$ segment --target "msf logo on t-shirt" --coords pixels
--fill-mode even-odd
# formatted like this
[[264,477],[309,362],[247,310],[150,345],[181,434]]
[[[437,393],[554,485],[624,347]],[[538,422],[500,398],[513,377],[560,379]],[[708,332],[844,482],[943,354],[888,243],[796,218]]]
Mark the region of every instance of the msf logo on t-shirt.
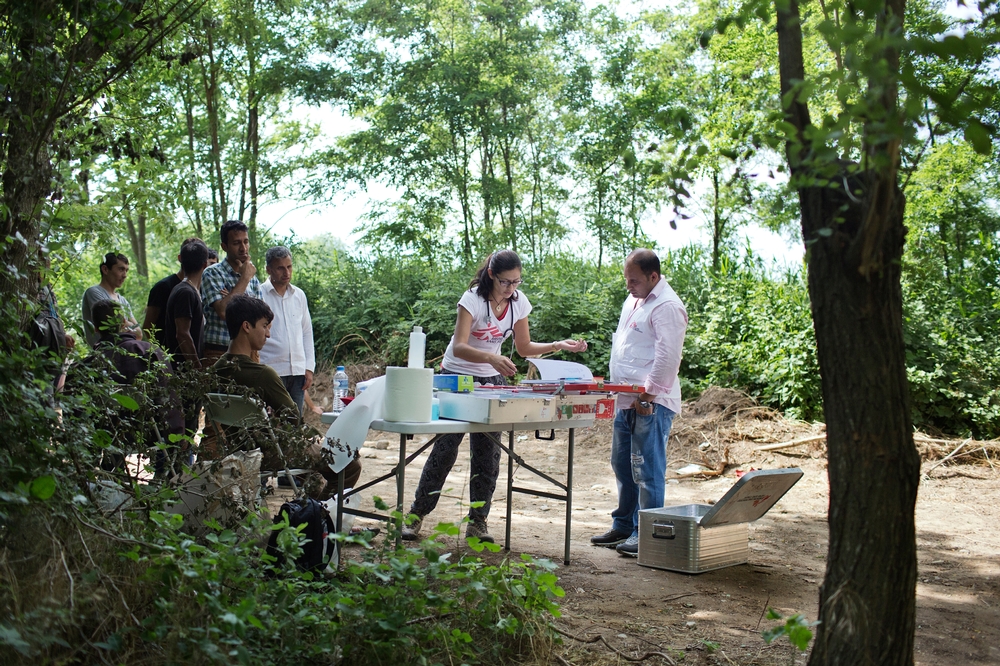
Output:
[[494,323],[490,322],[487,327],[476,330],[470,331],[470,335],[482,341],[491,343],[502,342],[504,335]]

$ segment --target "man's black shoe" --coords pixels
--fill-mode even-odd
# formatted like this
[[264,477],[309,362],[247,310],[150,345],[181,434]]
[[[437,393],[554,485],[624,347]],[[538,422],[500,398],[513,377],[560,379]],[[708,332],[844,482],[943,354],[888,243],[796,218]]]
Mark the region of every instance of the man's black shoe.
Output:
[[611,529],[604,534],[592,537],[590,540],[593,545],[611,548],[627,540],[630,534],[621,532],[615,529]]
[[632,557],[638,557],[639,541],[637,533],[629,536],[629,538],[616,546],[616,551],[623,556]]

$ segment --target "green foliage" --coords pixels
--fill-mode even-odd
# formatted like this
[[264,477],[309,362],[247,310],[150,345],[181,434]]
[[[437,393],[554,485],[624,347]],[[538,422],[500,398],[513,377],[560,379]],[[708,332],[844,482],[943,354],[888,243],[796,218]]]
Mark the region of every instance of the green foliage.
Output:
[[[0,660],[4,663],[54,662],[179,663],[443,663],[452,657],[468,664],[544,661],[553,637],[546,623],[559,612],[555,602],[563,594],[551,563],[526,556],[514,562],[497,556],[486,562],[475,553],[497,549],[493,544],[448,542],[458,531],[457,526],[440,526],[437,540],[395,550],[391,536],[378,551],[365,544],[347,552],[359,559],[332,576],[298,572],[291,562],[302,547],[302,532],[251,515],[227,528],[213,521],[193,537],[183,518],[167,509],[175,495],[171,485],[101,470],[99,463],[107,452],[127,453],[120,438],[139,429],[131,421],[149,417],[155,401],[138,400],[118,389],[98,362],[73,371],[72,391],[54,400],[50,388],[58,365],[26,344],[0,356],[0,417],[5,433],[0,449],[0,594]],[[274,573],[275,562],[259,546],[274,528],[288,564]],[[176,383],[172,389],[204,391],[205,376],[198,376],[195,388]],[[14,304],[0,304],[6,316]]]
[[[525,556],[517,563],[505,559],[491,565],[472,555],[456,556],[442,543],[430,539],[413,548],[365,547],[362,559],[350,562],[334,577],[296,571],[290,562],[305,538],[296,530],[278,525],[289,564],[277,577],[268,575],[266,555],[262,565],[247,566],[262,558],[252,537],[262,526],[251,520],[238,529],[210,533],[203,542],[195,542],[178,530],[178,519],[155,513],[149,536],[151,548],[135,547],[129,552],[143,579],[155,592],[155,608],[143,623],[140,639],[162,645],[166,662],[286,663],[341,660],[358,664],[393,663],[433,664],[450,656],[468,663],[505,663],[531,649],[532,640],[547,640],[546,615],[559,613],[551,598],[562,595],[550,562]],[[442,525],[434,535],[442,539],[449,526]]]
[[[791,644],[800,651],[805,651],[814,634],[810,628],[819,624],[818,620],[809,624],[800,613],[787,618],[784,623],[761,633],[765,641],[769,644],[782,636],[787,636]],[[772,608],[768,608],[767,619],[772,620],[779,620],[786,619]]]
[[915,421],[945,432],[991,438],[1000,428],[1000,350],[995,332],[1000,324],[1000,249],[997,235],[1000,230],[1000,218],[993,204],[998,193],[995,179],[987,176],[986,161],[962,143],[944,142],[933,148],[912,177],[907,189],[909,234],[904,261],[904,331],[907,348],[907,363]]
[[790,271],[783,275],[773,276],[749,254],[742,262],[723,260],[718,273],[705,280],[705,292],[693,308],[689,305],[689,331],[686,340],[682,377],[699,389],[714,385],[744,388],[762,403],[783,410],[790,416],[806,419],[819,419],[823,416],[819,372],[807,290],[802,271]]

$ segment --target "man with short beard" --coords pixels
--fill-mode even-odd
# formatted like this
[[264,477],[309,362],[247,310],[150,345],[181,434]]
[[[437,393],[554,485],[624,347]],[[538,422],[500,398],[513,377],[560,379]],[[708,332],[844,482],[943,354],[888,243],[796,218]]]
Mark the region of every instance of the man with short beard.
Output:
[[638,249],[627,255],[623,272],[629,296],[623,305],[617,329],[613,336],[609,368],[612,383],[643,386],[641,393],[618,393],[611,454],[611,462],[618,486],[618,506],[612,513],[612,527],[608,532],[591,538],[591,544],[614,548],[623,556],[638,557],[638,523],[640,510],[664,507],[666,460],[666,446],[673,418],[681,411],[681,394],[678,374],[688,318],[684,305],[662,275],[659,258],[649,249]]
[[203,354],[209,366],[226,353],[231,339],[226,324],[226,307],[233,297],[244,294],[262,300],[261,284],[256,276],[256,268],[250,259],[248,227],[242,222],[232,220],[224,223],[220,230],[221,248],[226,252],[226,259],[205,269],[202,277],[201,294],[206,322]]

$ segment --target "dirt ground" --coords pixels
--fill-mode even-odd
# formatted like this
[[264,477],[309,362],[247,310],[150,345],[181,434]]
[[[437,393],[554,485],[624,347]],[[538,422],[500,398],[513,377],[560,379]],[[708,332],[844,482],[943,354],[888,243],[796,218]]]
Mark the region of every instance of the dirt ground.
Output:
[[[565,595],[558,624],[567,634],[602,642],[586,643],[567,637],[560,649],[561,664],[625,664],[612,649],[632,658],[659,651],[680,664],[803,665],[808,656],[793,649],[785,638],[766,646],[760,633],[776,623],[763,617],[767,608],[816,620],[819,586],[824,576],[827,539],[828,486],[823,438],[778,451],[754,451],[757,446],[823,434],[821,425],[786,420],[734,391],[710,389],[675,421],[668,447],[667,504],[714,503],[737,481],[737,470],[800,467],[805,475],[771,511],[749,527],[750,563],[696,575],[646,568],[612,550],[590,546],[589,537],[607,530],[616,500],[615,481],[608,462],[611,437],[610,420],[577,433],[574,464],[571,565],[562,566],[565,511],[564,502],[514,494],[510,554],[528,553],[555,561]],[[917,508],[919,574],[915,663],[928,666],[1000,664],[1000,533],[994,528],[1000,516],[1000,475],[985,461],[975,464],[924,465]],[[559,479],[566,479],[567,431],[558,431],[555,441],[540,441],[522,432],[515,448],[525,461]],[[461,521],[468,498],[468,446],[463,446],[441,501],[428,522]],[[398,436],[372,431],[363,455],[363,481],[390,471],[398,459]],[[490,531],[502,544],[506,510],[506,455],[491,510]],[[727,461],[722,477],[676,478],[675,470],[691,463],[713,467]],[[376,493],[392,505],[396,498],[394,480],[365,492],[364,507],[370,509]],[[407,468],[405,507],[410,505],[426,452]],[[545,488],[545,483],[523,470],[517,471],[515,485]],[[328,392],[329,381],[322,376],[313,398],[319,405]],[[427,438],[418,436],[407,445],[412,453]],[[658,656],[649,656],[643,663],[670,663]],[[457,539],[455,549],[467,547]]]

